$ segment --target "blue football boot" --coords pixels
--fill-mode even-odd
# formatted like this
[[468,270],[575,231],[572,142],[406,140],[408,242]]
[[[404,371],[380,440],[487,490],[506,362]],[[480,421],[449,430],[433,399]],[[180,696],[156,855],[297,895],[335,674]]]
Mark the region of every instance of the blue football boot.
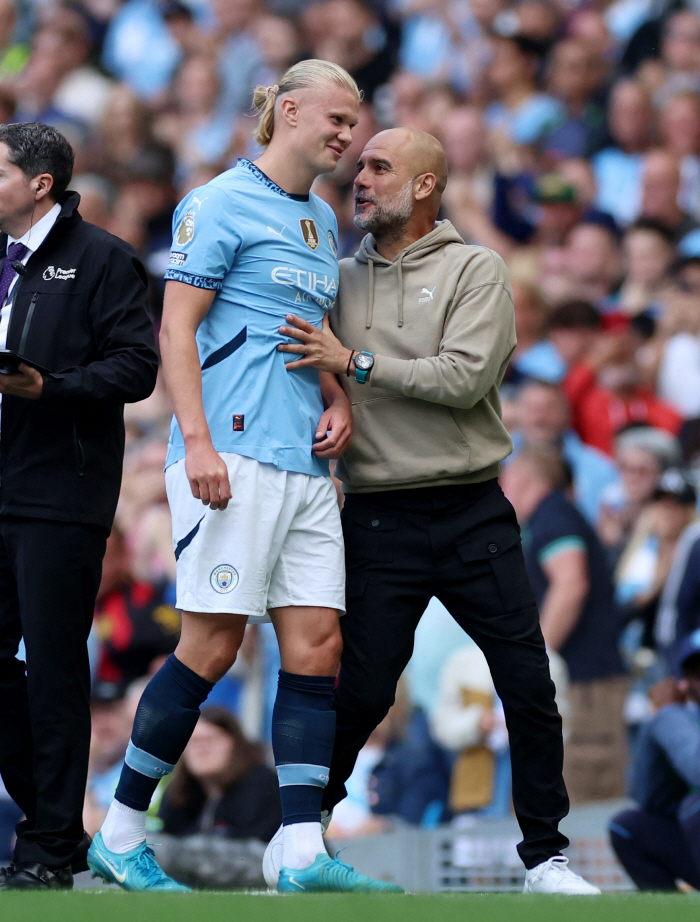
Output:
[[88,852],[87,863],[92,873],[108,883],[115,883],[125,890],[132,892],[158,891],[163,892],[191,892],[190,888],[178,883],[166,875],[156,861],[153,850],[145,843],[125,853],[116,853],[107,849],[99,831],[95,836]]
[[281,868],[277,888],[278,892],[286,893],[294,892],[367,892],[404,893],[403,888],[394,884],[378,881],[356,872],[350,866],[330,857],[326,854],[319,854],[312,865],[300,870]]

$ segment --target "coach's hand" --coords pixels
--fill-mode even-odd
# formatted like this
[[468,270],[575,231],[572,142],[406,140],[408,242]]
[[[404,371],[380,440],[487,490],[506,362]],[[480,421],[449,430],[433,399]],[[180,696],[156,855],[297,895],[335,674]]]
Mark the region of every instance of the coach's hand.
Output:
[[210,442],[200,442],[187,446],[185,466],[193,496],[212,509],[225,510],[232,495],[227,467]]
[[18,366],[18,373],[8,375],[0,373],[0,393],[32,400],[38,400],[41,396],[43,389],[43,378],[40,372],[34,368],[21,362]]
[[312,451],[318,457],[331,460],[340,458],[350,445],[352,438],[352,411],[349,401],[344,398],[336,401],[324,412],[317,427],[316,437],[318,441],[314,444]]
[[280,326],[280,333],[298,340],[300,344],[286,343],[278,345],[278,351],[297,354],[304,356],[298,360],[286,364],[287,370],[310,367],[336,374],[345,374],[350,360],[351,350],[343,346],[331,330],[327,313],[323,319],[322,329],[319,329],[301,318],[289,314],[286,319],[292,326]]

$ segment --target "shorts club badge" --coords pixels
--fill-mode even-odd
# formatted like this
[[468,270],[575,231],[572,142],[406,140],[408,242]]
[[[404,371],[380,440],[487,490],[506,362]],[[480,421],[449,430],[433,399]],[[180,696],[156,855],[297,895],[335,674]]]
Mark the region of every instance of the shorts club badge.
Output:
[[233,590],[237,585],[239,580],[239,576],[236,570],[229,565],[220,565],[213,570],[210,577],[210,584],[215,591],[224,594]]

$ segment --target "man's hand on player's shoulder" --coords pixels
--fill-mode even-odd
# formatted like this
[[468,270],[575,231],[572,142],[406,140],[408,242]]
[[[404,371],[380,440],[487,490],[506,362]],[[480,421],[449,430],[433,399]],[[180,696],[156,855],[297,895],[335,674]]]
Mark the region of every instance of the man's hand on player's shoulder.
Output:
[[43,378],[39,370],[20,362],[17,374],[0,375],[0,393],[32,400],[38,400],[41,396],[43,389]]
[[312,367],[335,374],[346,374],[352,352],[340,342],[331,330],[327,313],[323,319],[323,324],[320,330],[309,322],[293,315],[288,315],[286,319],[290,326],[280,326],[280,334],[299,340],[299,343],[286,343],[278,345],[278,351],[301,355],[303,357],[286,365],[288,371],[306,367]]
[[331,460],[340,458],[350,445],[352,440],[352,412],[350,402],[344,396],[337,399],[325,410],[318,424],[316,435],[317,440],[312,449],[313,453],[318,457]]
[[198,440],[187,445],[185,466],[193,496],[212,509],[225,510],[232,495],[227,467],[220,455],[216,451],[210,441]]

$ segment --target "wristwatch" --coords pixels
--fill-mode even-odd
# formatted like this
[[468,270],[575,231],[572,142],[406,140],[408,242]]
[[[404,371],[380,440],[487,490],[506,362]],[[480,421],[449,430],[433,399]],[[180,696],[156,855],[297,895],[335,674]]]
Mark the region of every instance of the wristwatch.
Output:
[[361,351],[355,356],[353,360],[355,367],[355,378],[358,383],[362,384],[366,383],[368,375],[374,365],[374,357],[371,352]]

